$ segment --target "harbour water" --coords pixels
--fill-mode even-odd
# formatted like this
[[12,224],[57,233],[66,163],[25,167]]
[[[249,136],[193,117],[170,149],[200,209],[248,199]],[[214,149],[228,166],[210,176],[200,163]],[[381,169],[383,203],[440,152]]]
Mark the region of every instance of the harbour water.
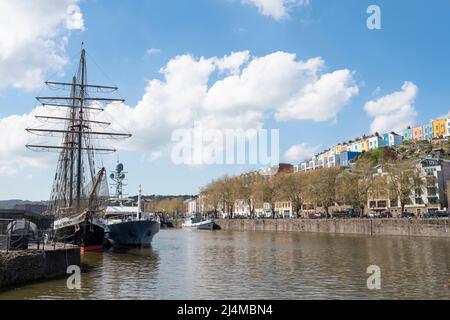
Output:
[[[153,240],[153,247],[149,249],[119,251],[90,254],[83,257],[83,263],[89,266],[89,271],[82,274],[81,290],[68,290],[65,279],[36,283],[14,290],[0,293],[0,299],[199,299],[450,299],[450,240],[434,238],[382,237],[347,236],[339,235],[272,232],[245,232],[177,230],[162,230]],[[367,267],[375,264],[381,268],[381,289],[372,291],[367,288]]]

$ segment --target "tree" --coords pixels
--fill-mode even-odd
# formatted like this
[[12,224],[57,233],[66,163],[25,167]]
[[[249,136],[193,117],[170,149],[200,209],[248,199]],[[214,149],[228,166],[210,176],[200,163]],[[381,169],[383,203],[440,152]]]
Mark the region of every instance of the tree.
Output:
[[235,200],[243,200],[247,207],[249,208],[250,218],[255,218],[255,207],[257,200],[258,185],[261,180],[261,176],[257,173],[252,173],[236,177],[235,183],[233,184],[235,189],[233,192],[236,198]]
[[411,197],[416,190],[421,189],[426,183],[424,179],[418,166],[415,165],[413,161],[406,160],[404,161],[398,161],[387,163],[385,165],[385,169],[388,175],[389,190],[394,193],[394,194],[400,203],[401,208],[401,212],[403,215],[406,204],[411,203]]
[[200,194],[203,199],[204,199],[207,213],[210,209],[212,209],[214,217],[214,218],[218,219],[218,213],[221,202],[222,197],[220,188],[219,183],[219,181],[215,180],[213,180],[213,181],[201,190]]
[[275,204],[278,199],[278,193],[277,189],[278,185],[278,176],[265,176],[260,180],[259,187],[257,191],[257,199],[262,203],[268,203],[271,211],[272,218],[275,219]]
[[283,174],[279,176],[279,200],[289,199],[292,205],[293,209],[298,219],[300,217],[300,212],[302,209],[305,200],[306,192],[306,188],[308,181],[309,175],[304,173],[295,173],[291,174]]
[[343,169],[336,167],[334,168],[330,168],[322,169],[312,172],[310,178],[310,182],[308,190],[308,194],[311,199],[315,204],[320,205],[325,209],[327,216],[331,215],[329,214],[329,208],[335,204],[338,200],[336,196],[337,194],[336,190],[337,188],[337,178],[341,173]]
[[358,208],[360,211],[361,217],[364,212],[368,202],[368,197],[370,190],[374,188],[376,180],[374,176],[375,172],[371,160],[365,159],[361,159],[349,170],[345,170],[338,176],[336,188],[337,198],[339,201],[345,204],[350,205],[354,208]]

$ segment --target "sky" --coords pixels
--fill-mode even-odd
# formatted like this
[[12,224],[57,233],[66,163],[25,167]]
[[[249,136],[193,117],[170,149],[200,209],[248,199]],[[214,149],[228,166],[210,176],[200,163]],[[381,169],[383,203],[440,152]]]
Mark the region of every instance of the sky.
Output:
[[[69,81],[76,70],[82,41],[88,53],[88,76],[91,83],[114,84],[120,87],[118,95],[126,100],[125,104],[106,106],[108,116],[134,136],[116,145],[117,154],[101,156],[101,161],[110,172],[118,160],[124,163],[128,178],[126,188],[129,194],[136,194],[140,183],[145,194],[196,194],[201,186],[225,174],[233,175],[263,167],[262,163],[226,165],[220,164],[202,165],[174,163],[171,153],[174,146],[172,133],[197,126],[222,131],[229,129],[279,129],[279,161],[297,163],[336,143],[374,132],[398,131],[409,125],[418,125],[448,114],[450,107],[449,73],[450,69],[450,2],[443,0],[419,1],[347,0],[142,0],[137,1],[99,0],[0,0],[0,199],[47,200],[49,196],[58,154],[34,153],[24,146],[36,139],[24,130],[35,123],[34,115],[42,111],[34,97],[49,92],[42,83],[47,80]],[[381,29],[368,29],[368,5],[377,5],[381,11]]]

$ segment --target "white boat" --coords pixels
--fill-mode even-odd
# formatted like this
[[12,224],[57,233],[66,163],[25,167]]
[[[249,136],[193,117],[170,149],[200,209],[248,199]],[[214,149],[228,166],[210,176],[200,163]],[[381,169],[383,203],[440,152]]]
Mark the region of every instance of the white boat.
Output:
[[195,229],[206,230],[213,230],[214,226],[214,221],[211,219],[205,219],[200,215],[202,214],[196,214],[189,217],[191,218],[186,219],[182,225],[183,228]]

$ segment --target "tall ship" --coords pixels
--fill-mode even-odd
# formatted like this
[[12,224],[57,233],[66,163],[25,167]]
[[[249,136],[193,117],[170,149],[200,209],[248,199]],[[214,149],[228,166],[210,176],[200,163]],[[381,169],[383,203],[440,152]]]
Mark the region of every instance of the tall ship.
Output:
[[70,82],[55,82],[47,81],[46,85],[51,89],[67,92],[62,96],[41,96],[36,98],[48,112],[42,115],[37,115],[36,119],[40,122],[39,126],[26,129],[31,133],[39,136],[60,138],[61,144],[28,144],[26,148],[36,151],[55,151],[59,153],[58,161],[49,203],[46,213],[54,216],[54,240],[80,246],[82,252],[102,249],[105,230],[105,226],[102,220],[109,198],[109,194],[106,171],[97,157],[101,154],[115,153],[115,149],[111,147],[103,147],[98,145],[98,140],[111,139],[125,139],[131,137],[130,133],[108,131],[104,129],[111,126],[111,122],[99,121],[98,117],[103,113],[105,106],[126,101],[122,99],[104,97],[103,94],[117,91],[118,87],[88,84],[87,78],[86,51],[82,44],[81,55],[77,72]]
[[114,172],[111,173],[110,178],[113,181],[116,188],[115,195],[110,200],[109,206],[106,208],[103,222],[105,225],[105,235],[106,245],[112,246],[131,247],[141,248],[144,247],[150,247],[153,238],[160,230],[160,218],[154,213],[148,212],[144,212],[142,204],[142,189],[139,185],[139,193],[137,201],[137,205],[134,205],[134,201],[128,198],[124,197],[123,190],[125,175],[123,163],[118,163]]

